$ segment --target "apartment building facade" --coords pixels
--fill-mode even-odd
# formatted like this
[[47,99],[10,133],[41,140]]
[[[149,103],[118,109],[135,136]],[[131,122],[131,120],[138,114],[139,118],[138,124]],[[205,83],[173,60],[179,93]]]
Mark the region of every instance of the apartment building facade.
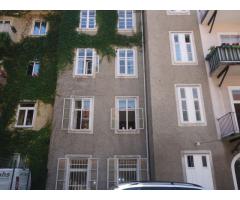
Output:
[[218,140],[211,99],[208,83],[208,76],[206,71],[197,15],[197,11],[175,10],[169,11],[146,11],[144,15],[144,28],[146,48],[147,90],[149,124],[150,128],[149,132],[150,140],[150,166],[151,176],[152,180],[180,181],[197,183],[208,189],[233,189],[233,184],[231,172],[229,165],[229,152],[227,152],[223,143]]
[[[50,145],[48,168],[48,172],[47,189],[108,189],[121,183],[131,181],[144,180],[148,180],[148,170],[146,142],[146,130],[144,126],[145,99],[144,98],[144,79],[143,58],[142,49],[138,47],[116,47],[116,57],[109,60],[105,57],[98,55],[95,49],[78,47],[75,51],[74,65],[70,65],[59,75],[57,85],[57,94],[54,107],[53,128]],[[119,34],[128,35],[141,31],[141,12],[136,11],[118,11],[118,22],[117,29]],[[79,11],[80,21],[78,31],[93,35],[97,33],[96,16],[96,11]]]
[[199,11],[199,24],[202,41],[204,56],[206,59],[205,63],[212,101],[214,114],[217,130],[217,136],[219,140],[224,146],[228,158],[226,161],[228,170],[230,169],[235,190],[240,188],[239,149],[240,105],[240,70],[239,66],[240,62],[239,57],[240,54],[239,49],[239,38],[240,24],[239,19],[240,15],[239,11],[213,11]]

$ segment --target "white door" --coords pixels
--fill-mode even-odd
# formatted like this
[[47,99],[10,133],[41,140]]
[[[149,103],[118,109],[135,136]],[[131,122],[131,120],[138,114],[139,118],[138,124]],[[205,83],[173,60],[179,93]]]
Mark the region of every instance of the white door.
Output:
[[212,172],[210,162],[210,158],[209,154],[186,154],[184,157],[186,173],[187,182],[197,184],[205,188],[206,189],[214,189],[213,183]]

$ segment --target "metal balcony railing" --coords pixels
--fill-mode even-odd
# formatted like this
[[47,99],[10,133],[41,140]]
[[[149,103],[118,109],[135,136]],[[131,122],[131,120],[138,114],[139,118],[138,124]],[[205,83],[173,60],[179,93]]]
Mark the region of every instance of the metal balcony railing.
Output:
[[209,54],[207,55],[206,59],[209,63],[210,71],[210,73],[214,72],[219,66],[223,64],[228,65],[240,64],[240,46],[236,45],[221,45],[223,46],[218,46],[213,48]]
[[232,135],[239,134],[239,131],[237,119],[239,119],[240,115],[240,113],[239,113],[230,112],[226,114],[218,119],[217,118],[219,125],[222,139]]

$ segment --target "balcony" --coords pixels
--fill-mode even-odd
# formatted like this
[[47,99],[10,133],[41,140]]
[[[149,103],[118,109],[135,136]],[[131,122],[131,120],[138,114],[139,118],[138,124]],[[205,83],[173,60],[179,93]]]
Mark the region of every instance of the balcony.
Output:
[[12,28],[10,24],[0,24],[0,33],[8,33],[12,41],[15,41],[15,38],[16,34],[12,31],[14,30],[16,32],[15,28],[13,26]]
[[240,119],[240,113],[238,113],[230,112],[226,114],[218,119],[217,118],[221,134],[221,138],[224,140],[230,141],[234,141],[238,139],[240,139],[240,134],[238,125],[240,120],[236,120],[239,119]]
[[221,45],[223,46],[218,46],[213,48],[209,54],[207,55],[206,59],[209,63],[210,71],[210,73],[212,73],[216,70],[222,65],[235,65],[240,64],[240,46],[238,45]]

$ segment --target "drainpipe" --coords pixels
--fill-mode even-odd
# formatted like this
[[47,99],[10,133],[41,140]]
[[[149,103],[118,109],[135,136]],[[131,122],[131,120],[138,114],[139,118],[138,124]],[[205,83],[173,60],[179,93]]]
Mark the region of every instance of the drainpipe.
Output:
[[147,107],[147,97],[146,92],[147,94],[146,81],[146,76],[145,61],[145,57],[144,34],[144,21],[143,12],[145,11],[141,11],[141,23],[142,41],[142,64],[143,68],[144,90],[144,105],[145,109],[144,109],[145,127],[145,131],[146,145],[146,149],[148,165],[148,170],[147,177],[149,181],[151,179],[150,172],[151,168],[150,166],[150,162],[149,157],[150,159],[149,152],[149,141],[148,124]]

